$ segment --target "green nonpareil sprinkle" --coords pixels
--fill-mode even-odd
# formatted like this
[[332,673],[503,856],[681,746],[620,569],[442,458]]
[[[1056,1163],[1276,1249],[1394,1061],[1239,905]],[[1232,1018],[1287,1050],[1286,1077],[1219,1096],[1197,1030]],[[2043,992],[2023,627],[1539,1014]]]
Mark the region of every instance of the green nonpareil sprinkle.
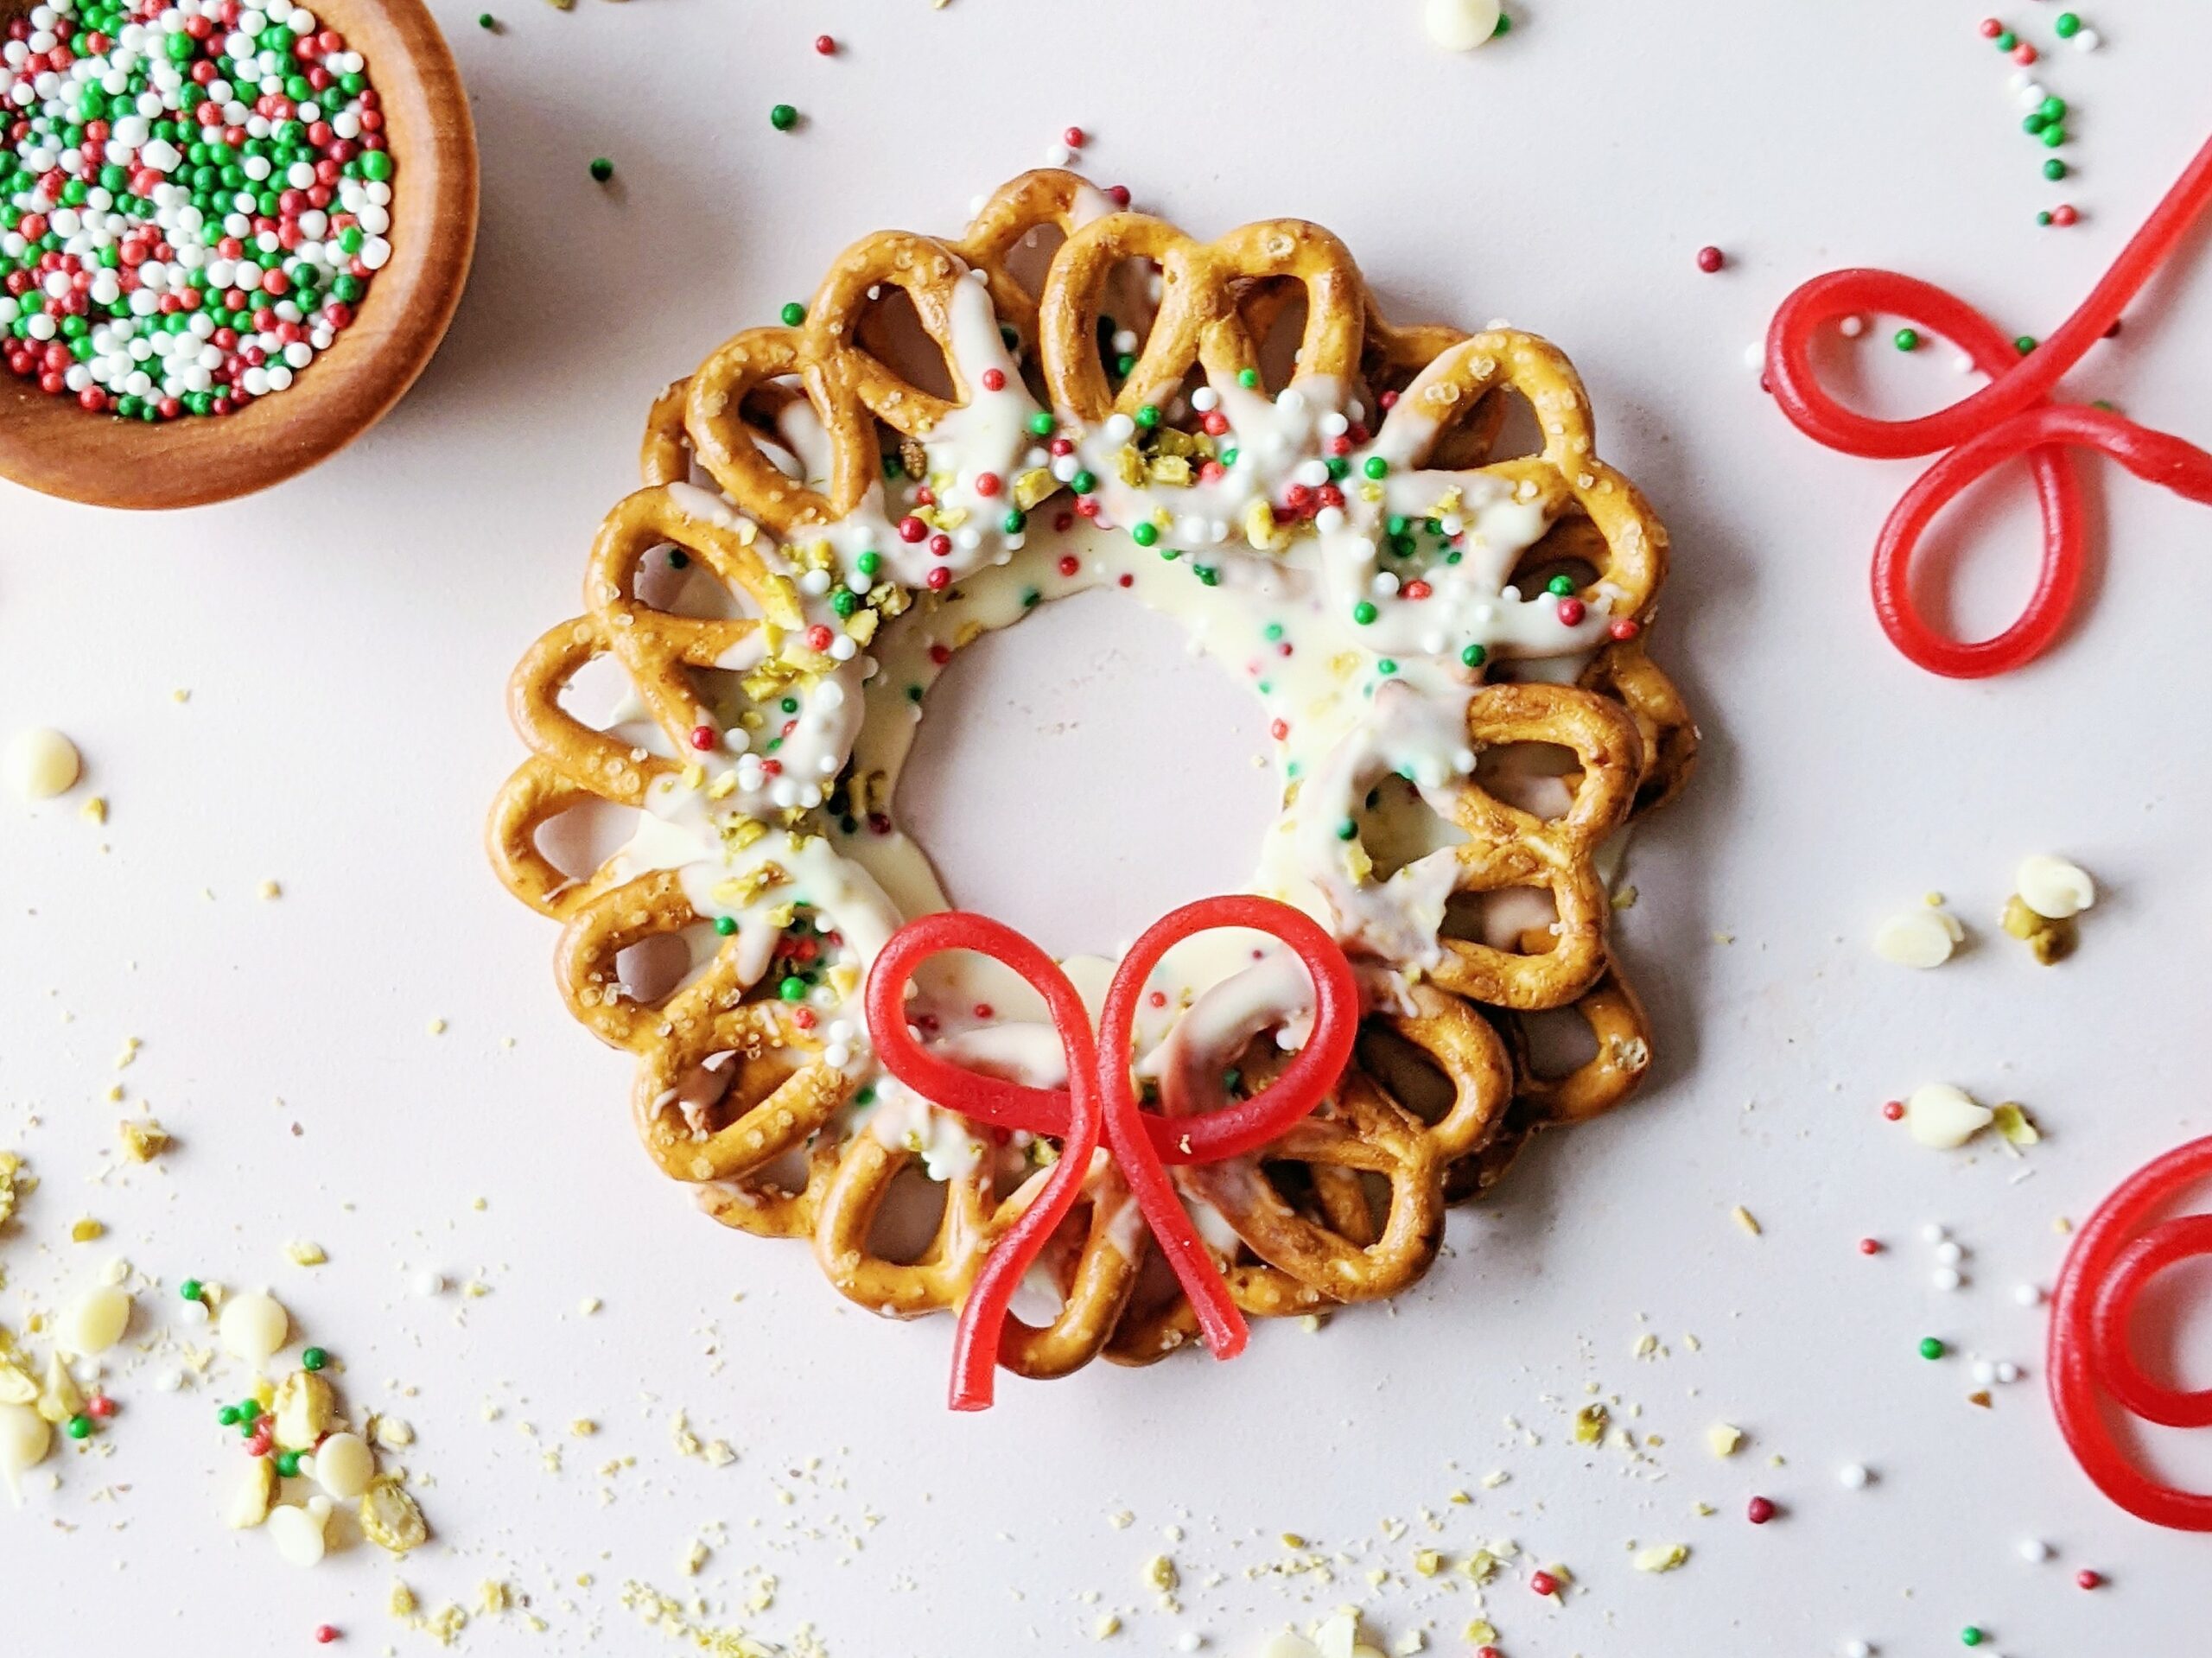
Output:
[[770,124],[778,131],[791,131],[799,121],[799,111],[789,104],[779,104],[772,106],[769,115]]
[[596,181],[602,183],[607,182],[613,178],[615,170],[614,164],[610,158],[602,156],[594,159],[589,164],[588,170],[591,177]]

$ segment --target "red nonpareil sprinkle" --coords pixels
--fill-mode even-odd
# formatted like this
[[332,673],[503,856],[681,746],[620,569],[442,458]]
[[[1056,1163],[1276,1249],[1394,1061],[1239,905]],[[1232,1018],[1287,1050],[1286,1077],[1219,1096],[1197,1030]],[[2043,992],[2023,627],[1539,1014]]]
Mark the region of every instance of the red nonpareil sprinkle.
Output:
[[1721,249],[1714,245],[1707,245],[1700,250],[1695,257],[1699,270],[1708,274],[1717,272],[1722,269],[1726,262],[1726,257]]
[[711,751],[716,745],[718,739],[717,734],[712,725],[702,724],[694,727],[690,734],[690,741],[694,749],[702,752]]
[[1884,1247],[1879,1240],[1871,1237],[1861,1237],[1857,1246],[1859,1251],[1862,1255],[1872,1256],[1880,1254]]
[[1541,1597],[1550,1597],[1558,1593],[1559,1585],[1555,1577],[1548,1572],[1539,1570],[1531,1574],[1527,1582],[1531,1591]]
[[340,1639],[340,1631],[334,1626],[327,1623],[317,1626],[313,1632],[314,1640],[319,1644],[329,1644]]
[[1101,509],[1097,499],[1094,496],[1083,496],[1077,500],[1074,510],[1077,515],[1088,519],[1096,519]]
[[837,43],[834,36],[827,34],[817,35],[813,43],[814,49],[817,54],[826,56],[834,54],[837,49]]
[[779,776],[783,770],[782,762],[774,759],[763,760],[761,766],[762,772],[765,776],[772,777]]
[[919,543],[928,533],[928,526],[918,518],[910,516],[901,518],[897,526],[897,531],[902,540],[910,543]]
[[825,624],[816,624],[808,629],[804,637],[809,648],[819,653],[825,653],[830,651],[834,641],[832,632]]
[[1641,632],[1640,625],[1632,618],[1621,618],[1613,621],[1608,628],[1609,636],[1615,640],[1624,642],[1635,638]]
[[1134,578],[1132,575],[1125,573],[1117,577],[1117,585],[1123,588],[1128,588],[1133,587]]
[[1494,1646],[1485,1646],[1478,1648],[1475,1658],[1504,1658],[1501,1649]]
[[104,1394],[94,1394],[86,1403],[86,1413],[97,1419],[107,1419],[114,1414],[117,1407],[113,1400]]
[[2012,54],[2013,60],[2024,66],[2031,65],[2038,60],[2039,54],[2034,45],[2022,41],[2014,48]]
[[987,472],[976,475],[974,484],[975,492],[987,499],[995,498],[999,494],[1002,486],[1002,481],[996,473]]
[[948,588],[951,581],[951,571],[944,566],[938,566],[929,570],[925,578],[925,585],[933,591],[941,591]]
[[1386,411],[1395,407],[1399,399],[1400,393],[1393,389],[1381,393],[1377,399],[1379,406]]
[[942,666],[950,661],[952,654],[950,648],[943,643],[935,643],[929,647],[928,654],[931,662],[938,666]]
[[980,378],[984,391],[995,392],[1003,390],[1007,383],[1004,372],[995,367],[983,371]]
[[989,1020],[995,1018],[995,1011],[991,1004],[985,1002],[977,1002],[972,1009],[974,1017],[982,1020]]
[[1984,38],[1993,39],[2003,32],[2003,23],[1997,18],[1993,16],[1983,19],[1979,25],[1979,32]]
[[1071,149],[1082,149],[1086,142],[1086,135],[1084,129],[1076,125],[1071,125],[1065,129],[1062,136],[1064,143]]
[[1287,721],[1278,718],[1270,722],[1270,735],[1277,741],[1284,740],[1287,736],[1289,727]]
[[1218,409],[1207,410],[1201,421],[1202,429],[1208,435],[1217,437],[1224,435],[1230,430],[1230,424],[1227,416]]
[[1155,990],[1151,992],[1147,999],[1150,1006],[1156,1009],[1165,1007],[1167,1004],[1167,997],[1164,992]]
[[2105,1580],[2100,1572],[2093,1569],[2084,1569],[2078,1573],[2075,1579],[2078,1586],[2086,1591],[2093,1591],[2101,1586]]
[[1108,187],[1105,193],[1117,208],[1125,209],[1129,206],[1132,198],[1128,187],[1117,184]]
[[932,556],[940,558],[949,557],[953,550],[953,543],[950,536],[940,532],[931,536],[928,543],[928,549]]
[[1882,1115],[1887,1120],[1893,1122],[1902,1120],[1904,1115],[1904,1106],[1901,1101],[1891,1100],[1885,1102],[1881,1109]]
[[1586,613],[1585,602],[1578,598],[1568,597],[1561,599],[1557,607],[1557,615],[1561,624],[1567,626],[1575,626],[1582,622]]
[[1433,590],[1429,583],[1422,580],[1417,579],[1405,584],[1401,590],[1401,596],[1408,600],[1417,601],[1431,597]]
[[1062,577],[1071,578],[1078,574],[1080,567],[1078,560],[1072,555],[1063,555],[1058,562],[1057,568]]
[[802,1030],[812,1030],[817,1022],[817,1016],[812,1008],[801,1007],[791,1010],[791,1016],[793,1024]]
[[1753,1496],[1747,1503],[1746,1518],[1752,1525],[1764,1525],[1775,1517],[1777,1511],[1775,1504],[1769,1499],[1762,1496]]
[[2061,227],[2073,226],[2078,220],[2078,210],[2070,205],[2063,204],[2051,211],[2051,221],[2053,225]]
[[1054,520],[1054,529],[1060,532],[1065,532],[1072,527],[1076,516],[1072,510],[1065,510],[1056,514]]

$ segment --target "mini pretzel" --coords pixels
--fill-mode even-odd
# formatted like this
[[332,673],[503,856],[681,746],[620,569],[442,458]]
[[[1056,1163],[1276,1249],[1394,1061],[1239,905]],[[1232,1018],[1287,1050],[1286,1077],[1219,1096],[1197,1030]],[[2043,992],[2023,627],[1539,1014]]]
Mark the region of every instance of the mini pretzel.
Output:
[[[1567,810],[1548,821],[1502,800],[1469,775],[1433,792],[1461,835],[1446,867],[1457,891],[1545,890],[1558,918],[1510,950],[1447,935],[1423,971],[1389,962],[1361,1046],[1323,1106],[1255,1154],[1171,1170],[1184,1200],[1223,1222],[1208,1243],[1236,1306],[1255,1318],[1306,1314],[1401,1293],[1436,1257],[1446,1205],[1487,1189],[1536,1128],[1584,1121],[1629,1098],[1649,1068],[1650,1032],[1607,949],[1610,906],[1595,854],[1627,818],[1671,799],[1692,772],[1698,736],[1681,699],[1645,651],[1669,552],[1664,530],[1636,487],[1598,457],[1588,397],[1565,357],[1533,334],[1387,321],[1344,245],[1302,220],[1263,220],[1208,242],[1115,204],[1069,173],[1038,171],[995,192],[957,239],[887,231],[860,240],[834,264],[799,323],[738,332],[653,403],[639,455],[643,488],[614,507],[592,553],[582,613],[545,633],[515,670],[509,710],[530,753],[499,792],[487,831],[495,871],[518,898],[563,924],[556,968],[572,1014],[638,1064],[632,1115],[650,1156],[721,1223],[760,1236],[810,1239],[823,1274],[856,1305],[902,1318],[957,1308],[1042,1185],[1041,1170],[994,1141],[947,1179],[943,1213],[918,1255],[892,1260],[874,1242],[886,1203],[919,1153],[880,1136],[866,1106],[868,1058],[810,1001],[789,1001],[763,975],[760,927],[728,928],[718,885],[632,852],[571,875],[539,843],[556,820],[593,802],[647,815],[707,801],[729,753],[702,760],[696,741],[747,731],[764,761],[793,697],[861,657],[823,652],[817,636],[864,606],[861,651],[922,678],[976,630],[965,590],[986,579],[998,519],[1019,481],[1027,533],[1064,535],[1080,515],[1132,529],[1124,497],[1077,501],[1068,477],[1114,465],[1140,506],[1166,449],[1124,458],[1106,432],[1172,426],[1194,467],[1209,457],[1194,389],[1280,397],[1259,381],[1262,346],[1302,306],[1290,391],[1344,416],[1348,448],[1382,434],[1440,498],[1507,501],[1541,519],[1512,578],[1542,603],[1548,571],[1573,571],[1573,672],[1527,677],[1455,668],[1468,747],[1556,744],[1575,753]],[[1179,1289],[1165,1287],[1131,1192],[1110,1163],[1093,1170],[1039,1265],[1061,1297],[1048,1324],[1006,1326],[999,1360],[1027,1375],[1061,1375],[1097,1356],[1143,1364],[1192,1342],[1198,1324]],[[747,834],[826,846],[810,867],[834,869],[854,838],[889,832],[899,734],[820,784],[824,804],[765,809]],[[982,530],[976,549],[949,544],[943,592],[881,578],[830,617],[818,572],[893,541],[923,511],[925,535]],[[1032,458],[1009,450],[988,504],[963,497],[987,397],[1031,398],[1073,447],[1040,497]],[[685,982],[646,1001],[622,982],[625,950],[721,925]],[[651,736],[597,727],[565,705],[578,675],[610,657],[623,669]],[[1595,1054],[1562,1077],[1535,1070],[1524,1020],[1564,1007],[1589,1024]],[[712,576],[735,614],[682,615],[644,596],[676,561]],[[811,897],[759,838],[739,886],[755,911]],[[1297,563],[1300,521],[1275,497],[1277,539],[1207,552],[1208,560]],[[925,386],[903,370],[893,305],[906,303],[945,373]],[[1537,454],[1493,459],[1509,401],[1525,398],[1543,436]],[[1036,283],[1015,276],[1017,252],[1039,232],[1064,238]],[[1115,288],[1134,264],[1158,272],[1157,304]],[[1338,474],[1347,512],[1374,510],[1356,472]],[[1242,1063],[1258,1079],[1281,1058],[1262,1037]],[[729,664],[772,664],[759,687]]]
[[1617,705],[1592,693],[1534,683],[1492,686],[1478,692],[1470,705],[1467,728],[1477,744],[1554,743],[1573,749],[1582,765],[1569,809],[1550,823],[1498,799],[1471,780],[1461,788],[1452,817],[1467,838],[1457,850],[1460,891],[1489,892],[1514,886],[1547,888],[1559,913],[1551,947],[1539,955],[1520,955],[1460,937],[1442,939],[1446,959],[1433,971],[1436,982],[1472,1000],[1502,1007],[1530,1010],[1560,1007],[1584,993],[1603,972],[1610,900],[1592,862],[1597,844],[1624,822],[1640,772],[1641,746],[1635,726]]

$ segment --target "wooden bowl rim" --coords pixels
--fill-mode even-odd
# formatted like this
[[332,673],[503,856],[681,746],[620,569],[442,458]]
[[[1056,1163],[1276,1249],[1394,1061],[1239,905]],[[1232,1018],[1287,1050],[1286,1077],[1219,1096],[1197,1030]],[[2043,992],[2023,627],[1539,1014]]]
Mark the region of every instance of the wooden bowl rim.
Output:
[[147,424],[96,415],[0,369],[0,473],[42,493],[92,505],[134,510],[170,509],[229,500],[272,486],[327,459],[367,431],[396,404],[427,366],[452,323],[472,264],[479,210],[478,157],[472,117],[456,61],[423,0],[321,0],[309,7],[363,53],[386,116],[395,168],[391,262],[372,282],[353,324],[283,392],[260,399],[238,415]]

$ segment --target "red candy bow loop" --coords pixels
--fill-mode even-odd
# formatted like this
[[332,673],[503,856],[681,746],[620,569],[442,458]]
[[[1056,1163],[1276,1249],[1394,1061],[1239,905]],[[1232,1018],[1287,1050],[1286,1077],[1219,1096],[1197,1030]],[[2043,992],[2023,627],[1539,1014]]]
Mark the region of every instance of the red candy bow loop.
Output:
[[2212,1180],[2212,1136],[2177,1147],[2134,1174],[2108,1197],[2075,1236],[2053,1294],[2047,1360],[2050,1394],[2063,1434],[2086,1475],[2116,1504],[2143,1520],[2175,1529],[2212,1532],[2212,1495],[2183,1492],[2145,1474],[2115,1438],[2103,1408],[2103,1394],[2143,1420],[2171,1427],[2212,1427],[2212,1389],[2182,1390],[2155,1382],[2143,1372],[2131,1350],[2129,1325],[2138,1299],[2156,1274],[2190,1259],[2212,1257],[2212,1216],[2200,1215],[2144,1224],[2187,1189]]
[[[1212,1163],[1249,1154],[1272,1142],[1313,1110],[1350,1064],[1358,1022],[1357,988],[1350,964],[1330,935],[1304,912],[1274,900],[1250,895],[1230,895],[1201,901],[1175,911],[1137,938],[1115,976],[1102,1010],[1103,1032],[1132,1032],[1145,983],[1161,958],[1176,944],[1200,931],[1235,927],[1267,933],[1297,953],[1315,988],[1316,1005],[1313,1030],[1306,1043],[1272,1083],[1249,1099],[1199,1116],[1172,1119],[1148,1113],[1137,1114],[1160,1160],[1171,1165]],[[1110,1089],[1106,1102],[1110,1136],[1115,1102]]]
[[[1065,972],[1030,940],[986,917],[956,911],[922,918],[895,932],[872,966],[865,1001],[872,1035],[887,1070],[917,1093],[971,1120],[1062,1138],[1062,1153],[1041,1194],[991,1250],[963,1308],[956,1343],[952,1408],[986,1408],[993,1398],[994,1369],[1012,1294],[1076,1202],[1103,1134],[1217,1357],[1231,1358],[1245,1346],[1249,1331],[1166,1167],[1243,1156],[1268,1144],[1316,1108],[1349,1064],[1358,1021],[1357,989],[1348,962],[1326,931],[1302,912],[1270,899],[1237,894],[1198,901],[1173,912],[1141,936],[1113,975],[1102,1010],[1101,1040],[1094,1040],[1087,1011]],[[1142,1110],[1131,1073],[1131,1042],[1147,981],[1165,955],[1185,938],[1224,927],[1267,932],[1298,954],[1314,985],[1314,1020],[1307,1044],[1278,1077],[1250,1099],[1198,1117],[1164,1119]],[[1030,1088],[968,1070],[927,1051],[906,1023],[906,992],[923,960],[956,949],[978,952],[1008,967],[1043,995],[1068,1061],[1068,1089]]]
[[[2065,447],[2096,448],[2139,476],[2196,501],[2212,503],[2212,454],[2107,411],[2050,401],[2056,384],[2107,333],[2212,200],[2212,142],[2208,143],[2081,306],[2048,340],[2026,355],[1984,315],[1942,289],[1902,274],[1865,268],[1833,272],[1802,285],[1778,308],[1767,337],[1767,382],[1783,411],[1807,436],[1841,453],[1893,460],[1950,451],[1898,501],[1878,539],[1872,578],[1877,614],[1892,643],[1916,665],[1950,677],[1984,677],[2023,665],[2045,651],[2063,629],[2081,588],[2088,556],[2079,481]],[[2036,588],[2019,619],[1997,636],[1978,642],[1955,640],[1934,627],[1916,609],[1910,584],[1915,551],[1936,515],[1963,489],[2006,461],[2025,454],[2033,470],[2044,526],[2044,559]],[[1878,420],[1843,406],[1822,387],[1810,358],[1815,334],[1821,324],[1862,310],[1898,316],[1960,346],[1992,384],[1927,416],[1901,421]]]
[[[1014,931],[979,914],[949,912],[922,918],[899,930],[876,956],[867,988],[866,1006],[872,1039],[887,1069],[907,1086],[938,1102],[959,1102],[961,1113],[975,1120],[1061,1138],[1061,1156],[1041,1191],[986,1257],[957,1327],[950,1408],[969,1412],[989,1407],[1000,1343],[1013,1294],[1077,1201],[1101,1137],[1096,1056],[1087,1009],[1064,971],[1039,947]],[[975,950],[1008,967],[1044,997],[1064,1048],[1071,1088],[1064,1091],[1026,1087],[957,1066],[929,1051],[912,1038],[905,1017],[906,992],[922,961],[946,950]]]

